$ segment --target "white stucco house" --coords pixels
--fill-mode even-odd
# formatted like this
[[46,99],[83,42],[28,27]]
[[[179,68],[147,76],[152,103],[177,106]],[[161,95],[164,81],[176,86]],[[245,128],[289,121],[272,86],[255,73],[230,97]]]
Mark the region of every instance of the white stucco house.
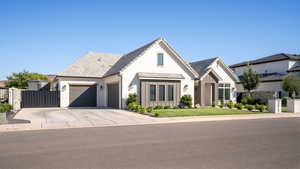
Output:
[[[88,53],[62,72],[58,74],[53,85],[60,91],[60,107],[103,107],[126,108],[126,102],[130,93],[137,93],[140,104],[146,107],[159,105],[166,106],[178,106],[180,97],[187,94],[192,96],[193,100],[193,104],[208,105],[219,99],[235,100],[235,94],[236,88],[235,83],[238,79],[235,75],[223,62],[220,58],[215,58],[210,60],[195,62],[190,64],[183,59],[169,44],[164,38],[159,38],[133,51],[126,54],[118,54]],[[200,98],[199,94],[205,96]],[[203,90],[208,90],[204,94]]]
[[[249,62],[253,70],[257,72],[260,76],[261,83],[255,91],[263,93],[268,93],[272,95],[268,97],[280,97],[285,96],[288,94],[282,90],[282,82],[284,78],[288,73],[292,73],[300,75],[300,55],[281,53],[261,58],[232,65],[230,67],[236,74],[238,76],[241,78],[246,67]],[[245,92],[241,84],[237,84],[238,92]]]

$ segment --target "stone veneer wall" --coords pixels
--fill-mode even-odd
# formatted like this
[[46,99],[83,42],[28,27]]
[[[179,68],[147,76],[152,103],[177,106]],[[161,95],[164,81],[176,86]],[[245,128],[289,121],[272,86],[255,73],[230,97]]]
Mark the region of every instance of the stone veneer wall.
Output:
[[9,91],[9,105],[10,103],[13,107],[13,110],[20,110],[21,108],[21,90],[19,89],[14,88],[10,88]]

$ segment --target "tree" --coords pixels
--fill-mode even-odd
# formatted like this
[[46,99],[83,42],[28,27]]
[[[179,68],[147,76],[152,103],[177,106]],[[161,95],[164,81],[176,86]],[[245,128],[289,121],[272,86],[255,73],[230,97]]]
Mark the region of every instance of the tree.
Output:
[[49,81],[48,77],[44,75],[36,73],[30,72],[23,70],[25,71],[17,73],[13,72],[12,75],[8,76],[7,79],[8,81],[7,86],[9,87],[13,87],[17,88],[24,89],[28,88],[28,81],[33,80],[45,80]]
[[245,70],[244,69],[243,78],[243,83],[242,83],[244,88],[248,91],[249,95],[251,95],[251,91],[255,89],[259,86],[260,82],[259,76],[252,68],[249,63],[248,64]]
[[290,95],[292,95],[299,92],[300,90],[300,78],[297,76],[293,74],[289,74],[284,78],[283,83],[283,87],[282,87],[285,91],[289,92]]

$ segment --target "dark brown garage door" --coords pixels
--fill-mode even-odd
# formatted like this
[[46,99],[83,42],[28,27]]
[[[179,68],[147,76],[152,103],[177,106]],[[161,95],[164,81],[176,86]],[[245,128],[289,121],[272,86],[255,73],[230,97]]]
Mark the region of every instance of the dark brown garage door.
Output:
[[69,95],[70,107],[95,107],[96,105],[96,99],[97,89],[96,85],[91,86],[85,85],[70,85]]
[[108,95],[108,107],[117,108],[119,108],[119,85],[117,84],[109,84],[107,85]]

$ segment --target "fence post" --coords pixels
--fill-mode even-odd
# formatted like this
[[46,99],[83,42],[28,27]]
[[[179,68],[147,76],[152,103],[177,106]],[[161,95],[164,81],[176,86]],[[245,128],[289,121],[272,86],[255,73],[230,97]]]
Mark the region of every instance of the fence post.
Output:
[[9,88],[9,105],[10,103],[13,107],[13,110],[20,110],[21,108],[21,90],[16,88]]

